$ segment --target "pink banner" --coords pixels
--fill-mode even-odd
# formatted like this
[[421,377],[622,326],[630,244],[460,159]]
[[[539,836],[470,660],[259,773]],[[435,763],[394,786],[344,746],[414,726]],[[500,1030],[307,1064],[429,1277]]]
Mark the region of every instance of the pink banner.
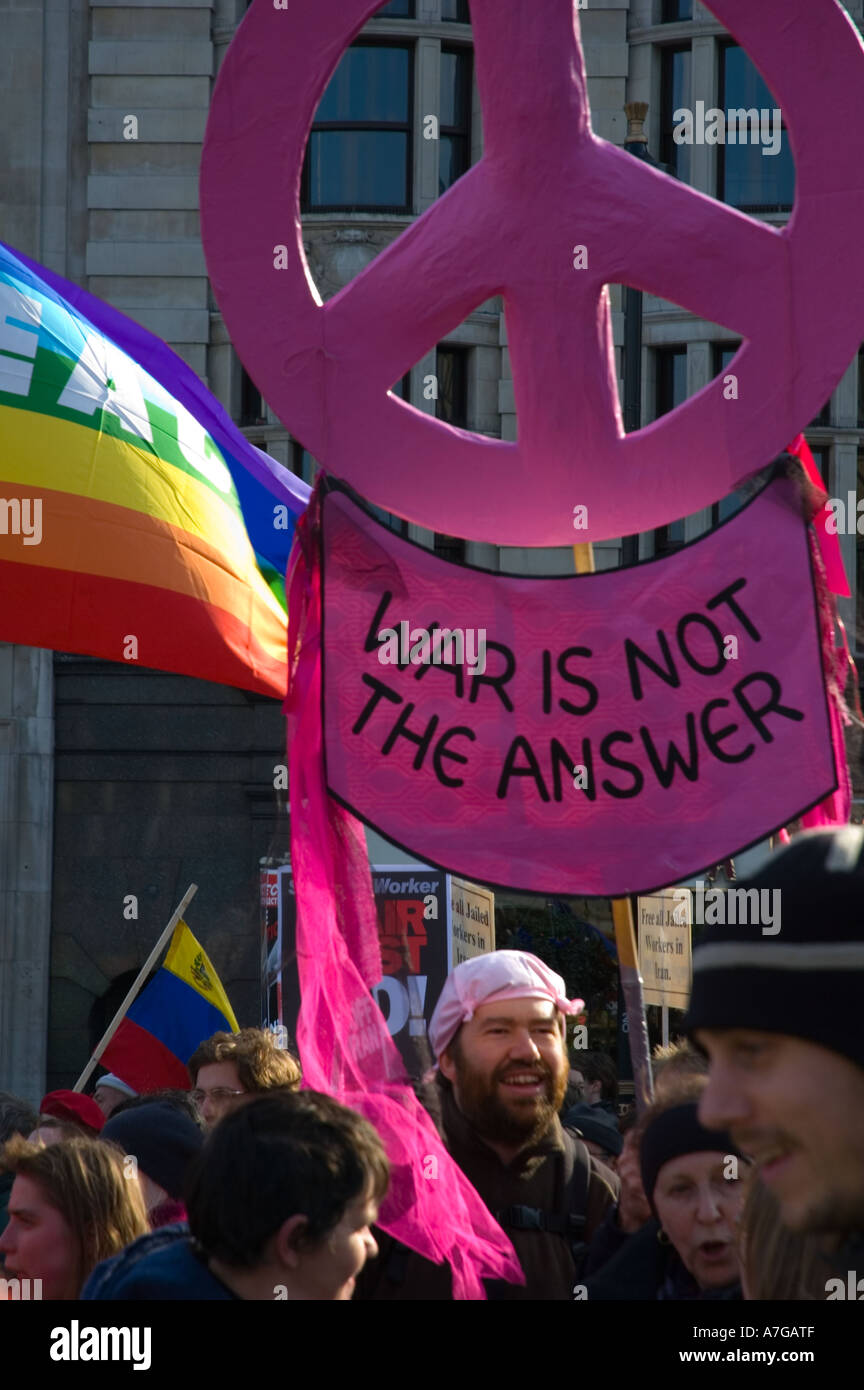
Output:
[[383,527],[339,487],[325,497],[323,512],[325,754],[328,790],[343,804],[419,858],[481,881],[539,892],[619,896],[677,882],[760,840],[831,794],[837,785],[808,540],[797,483],[779,476],[728,522],[676,554],[629,568],[576,577],[522,578],[450,564]]

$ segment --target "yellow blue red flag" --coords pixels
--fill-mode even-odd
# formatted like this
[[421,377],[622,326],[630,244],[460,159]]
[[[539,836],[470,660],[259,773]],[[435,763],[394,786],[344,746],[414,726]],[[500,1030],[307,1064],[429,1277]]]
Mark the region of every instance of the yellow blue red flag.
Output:
[[238,1032],[238,1024],[223,986],[207,955],[182,919],[176,927],[163,965],[151,981],[134,1000],[100,1059],[101,1063],[140,1093],[168,1087],[188,1090],[190,1083],[186,1063],[201,1042],[217,1031]]

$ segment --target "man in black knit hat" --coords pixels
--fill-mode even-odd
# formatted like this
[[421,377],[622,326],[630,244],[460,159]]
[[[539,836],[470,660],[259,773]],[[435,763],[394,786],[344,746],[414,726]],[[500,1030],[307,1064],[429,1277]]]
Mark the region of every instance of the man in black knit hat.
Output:
[[864,1275],[864,829],[851,827],[805,832],[772,858],[745,887],[782,892],[782,933],[769,939],[745,925],[712,927],[694,953],[692,994],[685,1028],[709,1058],[709,1078],[698,1112],[705,1127],[729,1130],[738,1146],[758,1163],[762,1180],[778,1199],[783,1223],[793,1231],[831,1234],[840,1246],[837,1263]]

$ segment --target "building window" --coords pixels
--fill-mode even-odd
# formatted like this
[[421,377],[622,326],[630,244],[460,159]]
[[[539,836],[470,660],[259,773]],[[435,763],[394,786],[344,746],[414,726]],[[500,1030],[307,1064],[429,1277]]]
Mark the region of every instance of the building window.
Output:
[[390,513],[384,509],[373,504],[367,503],[369,511],[374,514],[381,523],[398,535],[404,538],[408,537],[408,523],[405,519]]
[[830,418],[831,396],[821,410],[812,420],[809,427],[829,427],[831,422]]
[[655,399],[655,419],[671,411],[687,399],[687,346],[678,346],[670,348],[655,349],[657,371]]
[[[659,418],[687,400],[687,346],[655,349],[656,373],[655,396],[655,419]],[[679,548],[685,541],[684,520],[680,519],[654,530],[654,555],[665,555]]]
[[372,18],[377,19],[386,17],[391,18],[414,18],[414,0],[389,0],[391,1],[375,14]]
[[[736,44],[723,44],[720,51],[720,105],[726,114],[726,141],[719,146],[719,197],[732,206],[753,212],[788,211],[794,202],[795,174],[790,142],[781,121],[775,137],[779,143],[776,153],[767,153],[773,147],[775,102],[764,81],[745,51]],[[739,114],[734,132],[736,143],[732,143],[730,112],[745,113],[746,121]]]
[[691,106],[691,49],[689,45],[684,47],[665,47],[661,53],[661,160],[680,181],[690,183],[691,149],[688,144],[677,144],[674,139],[674,130],[676,126],[675,112],[681,109],[689,110]]
[[828,485],[828,477],[830,457],[830,447],[826,445],[820,445],[810,444],[808,440],[809,447],[815,463],[819,471],[823,484],[827,491]]
[[470,167],[471,126],[472,55],[470,49],[442,47],[440,63],[439,150],[439,194],[443,194]]
[[441,7],[441,19],[464,23],[470,23],[468,0],[442,0]]
[[348,49],[327,87],[315,115],[304,165],[301,197],[303,210],[382,210],[408,213],[411,209],[411,129],[413,48],[409,45],[379,45],[360,43]]
[[[436,368],[438,394],[436,404],[436,417],[448,424],[463,429],[468,428],[468,364],[469,350],[461,347],[438,346]],[[435,553],[448,560],[465,563],[465,540],[461,538],[436,532],[433,546]]]
[[864,348],[860,348],[858,354],[858,389],[857,422],[858,428],[864,428]]
[[466,557],[466,541],[462,538],[446,535],[442,533],[435,533],[433,548],[435,554],[451,562],[464,564]]
[[292,471],[310,486],[314,486],[320,466],[310,453],[303,446],[299,441],[293,441],[291,447],[291,463]]
[[[712,345],[712,369],[714,378],[725,376],[741,344],[739,342],[731,344],[724,343]],[[724,497],[711,507],[711,526],[716,526],[736,512],[744,502],[744,495],[738,492],[734,492]]]
[[733,344],[712,344],[712,367],[714,377],[725,374],[741,345],[740,341]]
[[438,394],[436,404],[436,416],[446,423],[466,430],[468,421],[468,349],[457,347],[439,346],[437,350],[437,361],[436,370]]
[[687,20],[691,20],[693,16],[692,0],[663,0],[661,14],[661,23],[666,23]]
[[246,427],[267,424],[266,411],[261,394],[248,372],[241,365],[240,400],[240,414],[239,421],[240,425]]

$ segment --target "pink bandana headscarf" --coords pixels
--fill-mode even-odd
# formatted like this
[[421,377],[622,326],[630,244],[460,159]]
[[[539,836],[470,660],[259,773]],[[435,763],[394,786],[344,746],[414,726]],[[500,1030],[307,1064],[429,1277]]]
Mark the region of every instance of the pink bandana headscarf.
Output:
[[579,1012],[585,1005],[582,999],[567,1000],[564,980],[536,956],[521,951],[501,950],[473,958],[457,966],[448,976],[431,1019],[428,1032],[430,1042],[437,1060],[452,1040],[461,1025],[471,1019],[478,1006],[494,1001],[521,998],[537,998],[550,1000],[561,1013],[571,1015]]

